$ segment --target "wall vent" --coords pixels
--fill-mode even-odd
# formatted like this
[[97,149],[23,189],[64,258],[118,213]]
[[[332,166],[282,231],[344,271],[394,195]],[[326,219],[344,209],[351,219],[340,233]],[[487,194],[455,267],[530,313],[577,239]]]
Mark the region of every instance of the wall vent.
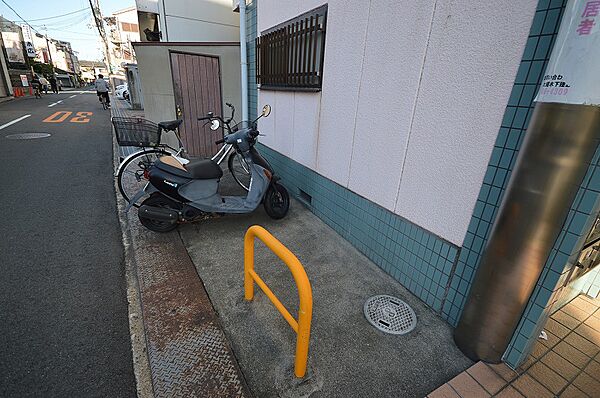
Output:
[[301,189],[299,189],[299,199],[307,205],[310,206],[312,205],[312,196],[307,193]]

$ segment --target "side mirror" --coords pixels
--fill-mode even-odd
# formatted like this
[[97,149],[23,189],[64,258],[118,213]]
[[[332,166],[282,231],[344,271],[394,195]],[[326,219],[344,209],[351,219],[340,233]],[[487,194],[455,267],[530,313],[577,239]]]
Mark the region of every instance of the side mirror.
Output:
[[214,131],[218,129],[219,129],[220,125],[220,121],[216,119],[212,119],[211,122],[210,129]]
[[271,106],[268,104],[266,104],[265,106],[264,104],[261,115],[264,117],[268,117],[270,115],[271,111]]
[[213,112],[208,112],[206,116],[209,117],[213,117],[214,113],[213,115]]

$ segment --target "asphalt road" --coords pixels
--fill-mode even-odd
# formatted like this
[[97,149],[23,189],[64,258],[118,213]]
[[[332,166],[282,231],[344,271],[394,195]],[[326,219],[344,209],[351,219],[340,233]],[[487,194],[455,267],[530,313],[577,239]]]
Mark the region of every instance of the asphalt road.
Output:
[[[112,173],[112,143],[109,111],[103,110],[93,93],[70,92],[35,98],[18,99],[0,105],[0,397],[135,397],[135,385],[129,335],[126,292],[121,234],[117,216]],[[7,139],[8,134],[42,132],[52,134],[47,138],[24,140]],[[31,116],[7,127],[2,126],[25,115]]]

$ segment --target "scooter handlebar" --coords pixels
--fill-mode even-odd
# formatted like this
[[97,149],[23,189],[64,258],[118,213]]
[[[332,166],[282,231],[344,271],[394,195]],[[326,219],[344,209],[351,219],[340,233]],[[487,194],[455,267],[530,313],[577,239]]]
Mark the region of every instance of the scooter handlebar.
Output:
[[216,141],[215,142],[216,146],[217,145],[221,144],[225,142],[225,139],[221,139]]

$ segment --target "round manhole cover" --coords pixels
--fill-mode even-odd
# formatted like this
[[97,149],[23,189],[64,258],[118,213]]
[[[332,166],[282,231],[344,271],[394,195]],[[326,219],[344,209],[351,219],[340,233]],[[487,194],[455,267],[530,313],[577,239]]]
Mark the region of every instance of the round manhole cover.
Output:
[[51,134],[47,133],[42,133],[36,132],[38,133],[27,133],[11,134],[6,136],[7,139],[21,140],[25,140],[42,138],[46,138],[51,136]]
[[368,298],[364,305],[364,315],[369,322],[378,329],[384,332],[392,334],[405,334],[413,330],[417,323],[416,315],[412,308],[405,302],[395,297],[387,295],[378,295]]

